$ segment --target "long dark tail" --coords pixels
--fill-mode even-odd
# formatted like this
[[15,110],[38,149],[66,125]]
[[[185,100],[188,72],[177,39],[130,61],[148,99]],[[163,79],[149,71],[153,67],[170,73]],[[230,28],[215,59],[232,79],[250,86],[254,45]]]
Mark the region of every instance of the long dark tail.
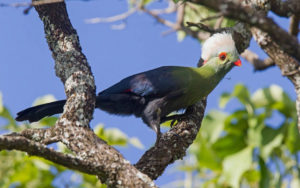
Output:
[[49,103],[36,106],[28,108],[24,110],[17,113],[16,121],[22,121],[27,120],[30,122],[34,122],[38,121],[44,117],[49,116],[63,112],[63,106],[65,105],[66,101],[67,100],[59,100],[61,101],[57,101]]
[[[142,111],[146,103],[145,99],[143,97],[136,95],[124,93],[116,94],[106,94],[102,92],[96,97],[96,108],[99,108],[107,112],[112,114],[123,115],[129,115],[133,114],[138,117],[140,117]],[[23,121],[27,120],[30,122],[34,122],[38,121],[44,117],[49,116],[63,112],[63,107],[67,100],[61,100],[53,102],[32,107],[19,112],[17,114],[16,121]]]

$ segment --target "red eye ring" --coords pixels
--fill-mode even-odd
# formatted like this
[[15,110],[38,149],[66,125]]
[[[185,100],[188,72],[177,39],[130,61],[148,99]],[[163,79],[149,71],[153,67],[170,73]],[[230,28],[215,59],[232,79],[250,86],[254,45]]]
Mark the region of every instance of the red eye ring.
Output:
[[225,52],[221,52],[219,55],[219,59],[223,61],[226,59],[227,53]]

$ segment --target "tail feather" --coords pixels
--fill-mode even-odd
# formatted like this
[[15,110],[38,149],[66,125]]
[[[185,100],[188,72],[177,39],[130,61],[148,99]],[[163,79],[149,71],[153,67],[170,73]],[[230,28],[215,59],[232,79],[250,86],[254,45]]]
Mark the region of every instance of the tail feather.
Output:
[[65,105],[66,101],[67,100],[59,100],[61,101],[57,101],[40,105],[28,108],[24,110],[17,113],[17,117],[16,118],[17,121],[22,121],[27,120],[30,122],[34,122],[38,121],[44,117],[49,116],[56,114],[62,113],[63,111],[63,106]]

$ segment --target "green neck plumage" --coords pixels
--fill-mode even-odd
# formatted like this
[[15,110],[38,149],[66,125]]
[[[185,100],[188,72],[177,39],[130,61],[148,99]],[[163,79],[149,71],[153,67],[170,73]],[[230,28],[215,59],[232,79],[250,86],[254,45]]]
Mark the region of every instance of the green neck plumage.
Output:
[[232,69],[234,65],[232,64],[225,63],[223,64],[219,64],[219,62],[215,60],[212,60],[208,62],[201,67],[199,68],[197,68],[197,72],[202,75],[209,79],[213,79],[220,80]]

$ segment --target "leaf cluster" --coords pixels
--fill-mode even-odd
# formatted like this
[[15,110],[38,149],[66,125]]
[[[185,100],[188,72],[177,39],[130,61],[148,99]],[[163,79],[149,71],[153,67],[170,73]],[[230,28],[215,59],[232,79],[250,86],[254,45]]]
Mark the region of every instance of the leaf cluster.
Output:
[[181,165],[181,169],[190,173],[196,173],[193,180],[193,184],[203,187],[276,187],[299,187],[300,183],[299,179],[300,171],[298,163],[298,155],[300,148],[300,139],[297,127],[296,112],[294,103],[284,91],[278,85],[271,85],[270,87],[258,90],[251,95],[247,88],[241,84],[237,84],[232,93],[223,93],[219,100],[220,107],[224,108],[230,100],[239,101],[241,107],[230,114],[227,114],[219,110],[215,110],[206,115],[198,136],[195,142],[190,149],[190,163]]

